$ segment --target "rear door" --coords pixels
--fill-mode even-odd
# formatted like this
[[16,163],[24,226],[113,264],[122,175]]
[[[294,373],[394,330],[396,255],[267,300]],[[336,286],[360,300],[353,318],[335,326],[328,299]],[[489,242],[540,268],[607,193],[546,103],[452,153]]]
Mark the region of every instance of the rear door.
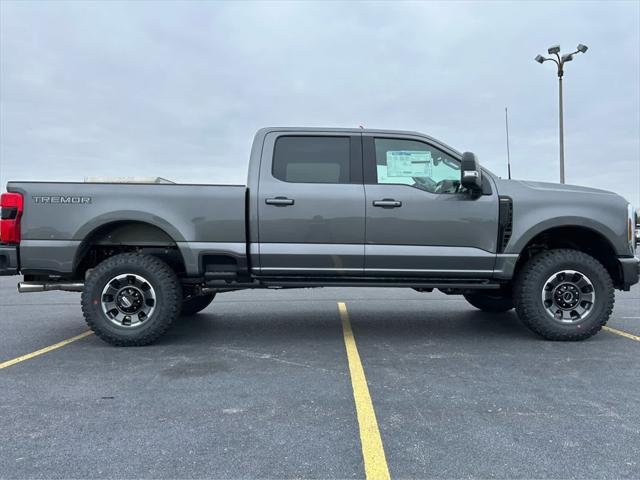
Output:
[[261,161],[258,197],[258,245],[261,275],[357,275],[363,272],[364,260],[365,196],[362,181],[362,150],[360,134],[338,133],[272,132],[266,135]]
[[485,194],[474,196],[460,188],[460,162],[455,153],[436,143],[420,137],[397,135],[385,135],[363,134],[366,201],[366,221],[365,272],[370,275],[393,276],[452,277],[488,278],[492,276],[495,261],[498,226],[498,200],[496,192],[491,192],[490,179],[486,178]]

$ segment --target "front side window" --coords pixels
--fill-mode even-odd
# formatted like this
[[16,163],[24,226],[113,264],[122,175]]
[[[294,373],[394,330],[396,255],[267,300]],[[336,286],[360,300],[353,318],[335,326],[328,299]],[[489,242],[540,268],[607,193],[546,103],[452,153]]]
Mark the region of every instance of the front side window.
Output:
[[302,136],[282,136],[277,139],[275,144],[273,162],[273,177],[286,182],[301,183],[350,183],[350,139],[346,137]]
[[460,162],[449,155],[423,142],[411,140],[376,138],[375,143],[377,184],[397,184],[408,185],[432,193],[442,194],[449,193],[458,193],[464,190],[460,183]]

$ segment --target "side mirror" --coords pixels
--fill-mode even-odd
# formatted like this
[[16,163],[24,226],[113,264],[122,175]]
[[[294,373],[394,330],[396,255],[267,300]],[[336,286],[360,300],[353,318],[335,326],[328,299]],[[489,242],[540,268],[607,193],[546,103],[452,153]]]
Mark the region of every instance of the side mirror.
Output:
[[461,185],[472,192],[478,192],[482,190],[482,172],[478,161],[474,153],[470,152],[464,152],[461,161]]

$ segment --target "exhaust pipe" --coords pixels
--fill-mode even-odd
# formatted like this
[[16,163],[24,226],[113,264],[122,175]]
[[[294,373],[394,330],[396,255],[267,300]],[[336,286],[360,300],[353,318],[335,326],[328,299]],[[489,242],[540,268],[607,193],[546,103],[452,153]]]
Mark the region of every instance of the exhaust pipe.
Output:
[[18,292],[21,293],[42,292],[47,291],[57,291],[80,292],[84,289],[84,283],[59,282],[49,283],[25,282],[20,282],[18,285]]

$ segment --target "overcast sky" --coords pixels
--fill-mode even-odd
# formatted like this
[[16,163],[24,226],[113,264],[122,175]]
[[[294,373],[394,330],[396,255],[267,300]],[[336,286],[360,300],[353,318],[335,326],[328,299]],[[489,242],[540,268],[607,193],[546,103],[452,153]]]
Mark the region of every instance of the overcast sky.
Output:
[[161,176],[179,182],[244,183],[253,133],[262,126],[340,126],[417,130],[429,134],[461,150],[473,150],[487,168],[506,178],[504,107],[509,107],[513,177],[553,182],[558,180],[558,131],[557,78],[552,64],[539,65],[532,59],[554,43],[571,52],[579,42],[589,45],[589,51],[566,66],[565,82],[566,182],[614,190],[640,206],[640,2],[427,2],[423,3],[197,2],[18,2],[2,0],[0,4],[0,183],[10,179],[81,180],[86,176]]

